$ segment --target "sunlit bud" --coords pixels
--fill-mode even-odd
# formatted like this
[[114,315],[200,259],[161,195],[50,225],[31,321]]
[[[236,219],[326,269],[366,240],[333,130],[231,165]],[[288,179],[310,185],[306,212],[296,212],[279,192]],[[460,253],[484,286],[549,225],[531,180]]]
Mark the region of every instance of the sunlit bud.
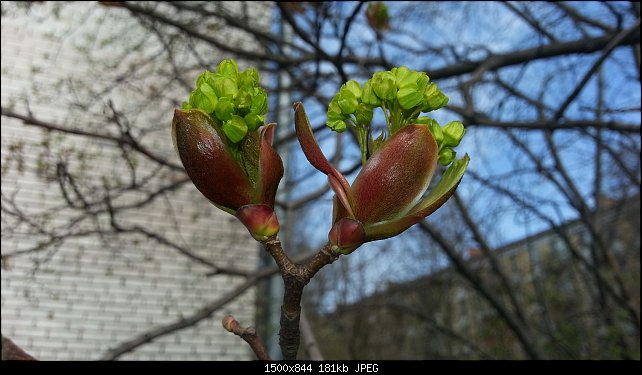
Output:
[[418,72],[410,71],[406,66],[402,66],[397,68],[393,68],[391,71],[395,77],[397,83],[397,87],[399,90],[410,87],[417,91],[417,86]]
[[360,99],[362,95],[362,90],[360,85],[357,81],[353,80],[349,80],[342,86],[341,91],[346,90],[350,91],[357,99]]
[[232,316],[231,315],[227,315],[223,318],[222,323],[223,327],[229,332],[234,332],[234,328],[238,325],[238,321]]
[[372,88],[376,95],[382,100],[386,100],[391,101],[395,99],[397,93],[397,89],[395,79],[393,74],[389,70],[384,72],[378,72],[374,74],[371,80],[372,82]]
[[234,59],[225,59],[220,62],[217,68],[216,72],[221,75],[232,79],[233,80],[237,80],[238,74],[238,67]]
[[401,89],[400,88],[397,94],[397,99],[400,105],[404,109],[409,109],[414,107],[422,103],[423,99],[423,95],[418,91],[415,83],[412,83]]
[[421,110],[423,112],[429,112],[440,108],[444,106],[448,103],[448,97],[441,92],[438,87],[433,83],[429,83],[424,91],[424,104]]
[[352,92],[348,90],[342,89],[336,98],[336,102],[341,110],[342,114],[346,115],[353,114],[356,110],[359,103],[356,97]]
[[372,87],[372,83],[370,79],[363,85],[361,101],[366,104],[373,106],[379,106],[381,102],[379,98],[375,93]]
[[444,137],[443,142],[444,146],[450,147],[454,147],[458,146],[465,133],[465,129],[463,125],[460,121],[452,121],[448,123],[443,127]]

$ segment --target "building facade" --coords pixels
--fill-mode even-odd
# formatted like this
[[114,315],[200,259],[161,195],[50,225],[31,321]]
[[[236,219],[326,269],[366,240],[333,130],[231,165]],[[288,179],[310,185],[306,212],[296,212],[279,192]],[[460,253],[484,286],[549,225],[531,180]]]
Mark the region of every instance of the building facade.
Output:
[[[154,195],[157,190],[186,179],[183,171],[164,168],[135,152],[123,159],[124,149],[106,139],[48,131],[3,114],[2,121],[2,334],[41,360],[94,360],[108,357],[109,351],[144,333],[191,316],[245,280],[241,275],[213,275],[209,263],[247,272],[257,269],[259,247],[237,220],[212,206],[189,182]],[[172,113],[189,92],[177,83],[162,80],[172,68],[157,57],[166,51],[145,25],[122,9],[104,7],[95,2],[34,2],[27,11],[24,4],[3,2],[1,34],[2,49],[1,108],[64,127],[116,134],[119,113],[148,149],[172,163],[180,163],[172,148],[170,132]],[[244,341],[222,329],[221,318],[231,312],[244,324],[254,324],[256,291],[253,287],[232,302],[195,325],[163,336],[118,357],[127,360],[248,360],[254,358]],[[75,204],[86,200],[98,210],[105,205],[95,200],[107,183],[116,194],[110,198],[113,207],[119,207],[118,226],[132,231],[118,234],[111,225],[109,212],[89,216]],[[254,27],[269,27],[270,6],[259,2],[244,11],[258,16]],[[203,68],[197,61],[180,61],[194,70],[182,78],[191,85]],[[204,59],[214,64],[226,57],[207,46],[201,46]],[[251,43],[236,36],[218,35],[231,43]],[[239,3],[225,3],[230,13],[246,7]],[[120,188],[134,179],[140,184],[139,189]],[[113,122],[104,109],[114,107]],[[158,100],[145,102],[158,91]],[[188,249],[188,257],[180,249]]]

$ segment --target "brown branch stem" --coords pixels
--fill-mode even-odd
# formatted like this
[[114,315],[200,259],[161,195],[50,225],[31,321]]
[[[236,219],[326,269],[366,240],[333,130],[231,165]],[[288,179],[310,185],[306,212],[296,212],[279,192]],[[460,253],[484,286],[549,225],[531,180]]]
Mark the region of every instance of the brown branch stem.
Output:
[[291,261],[283,249],[279,238],[273,238],[264,243],[265,249],[275,260],[279,268],[285,285],[283,304],[281,310],[279,342],[284,360],[295,360],[297,355],[300,344],[300,333],[301,299],[304,287],[308,284],[311,279],[321,268],[337,259],[338,255],[333,252],[329,243],[323,246],[309,261],[302,264],[297,264]]
[[265,345],[259,336],[257,335],[254,327],[243,328],[240,324],[232,315],[226,315],[222,321],[223,326],[226,330],[235,334],[248,343],[250,347],[259,360],[271,360]]

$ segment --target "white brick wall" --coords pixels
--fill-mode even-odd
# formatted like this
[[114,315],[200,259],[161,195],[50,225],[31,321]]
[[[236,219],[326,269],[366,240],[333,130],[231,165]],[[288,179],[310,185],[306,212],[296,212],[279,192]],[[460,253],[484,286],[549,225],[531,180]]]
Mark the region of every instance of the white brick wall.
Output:
[[[46,360],[89,360],[101,358],[110,347],[157,326],[172,322],[193,312],[243,281],[240,277],[224,276],[206,277],[207,267],[187,258],[173,249],[137,234],[114,236],[102,239],[97,236],[74,237],[46,250],[18,256],[4,256],[31,247],[48,238],[27,233],[24,226],[12,231],[15,220],[2,213],[2,332],[35,357]],[[106,9],[93,2],[80,2],[61,7],[59,20],[51,17],[55,4],[35,4],[29,14],[12,11],[3,15],[1,30],[2,56],[1,105],[25,114],[29,108],[35,117],[70,127],[98,126],[109,132],[103,116],[93,115],[103,104],[98,102],[84,111],[68,107],[73,95],[86,95],[84,89],[70,84],[66,77],[85,75],[96,77],[95,90],[110,84],[109,78],[114,72],[97,70],[99,66],[75,49],[93,34],[97,37],[91,57],[107,60],[121,53],[114,45],[100,49],[100,41],[109,35],[109,21],[101,23],[102,18],[129,18],[132,35],[123,35],[123,39],[139,36],[135,23],[122,10]],[[71,173],[84,176],[83,182],[100,188],[102,177],[127,179],[129,172],[120,159],[120,152],[107,143],[76,136],[59,137],[25,125],[16,120],[2,117],[2,193],[6,198],[15,194],[16,203],[32,218],[39,218],[44,211],[55,209],[48,225],[58,227],[61,232],[109,226],[108,215],[99,216],[98,223],[86,219],[68,228],[69,221],[80,212],[65,207],[58,183],[43,179],[35,170],[44,161],[55,163],[63,149],[83,150],[95,157],[82,162],[73,157],[69,161]],[[211,206],[190,183],[154,202],[151,206],[127,211],[127,215],[118,219],[121,225],[139,225],[159,233],[217,264],[251,270],[257,265],[258,248],[246,231],[235,219]],[[242,340],[224,331],[219,323],[225,314],[232,313],[243,323],[254,324],[255,290],[251,289],[233,303],[196,326],[165,336],[121,358],[141,360],[229,360],[253,358]],[[137,110],[139,115],[129,117],[150,131],[144,138],[146,146],[177,163],[169,134],[172,112],[171,99],[183,99],[185,93],[175,86],[164,87],[165,98],[157,105]],[[111,93],[108,98],[124,111],[142,99],[135,87]],[[159,46],[150,44],[125,56],[134,63]],[[151,180],[150,190],[176,177],[176,173],[162,172]],[[140,199],[143,195],[134,192],[118,197],[112,204],[119,205]],[[139,174],[150,173],[148,160],[137,157]],[[42,139],[51,139],[51,154],[43,155]],[[267,5],[260,4],[252,6],[258,14],[268,14]],[[167,68],[153,63],[159,75]],[[270,19],[264,16],[262,23],[266,26]],[[217,61],[226,56],[211,57]],[[136,84],[148,81],[141,78]]]

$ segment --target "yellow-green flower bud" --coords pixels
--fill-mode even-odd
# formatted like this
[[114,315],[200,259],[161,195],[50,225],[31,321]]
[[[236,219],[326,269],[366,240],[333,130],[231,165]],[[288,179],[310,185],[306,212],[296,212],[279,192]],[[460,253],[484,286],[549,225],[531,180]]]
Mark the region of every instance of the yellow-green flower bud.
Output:
[[337,103],[341,110],[344,115],[348,115],[355,112],[359,103],[357,99],[354,94],[350,91],[346,90],[341,90],[339,94],[335,98]]
[[250,108],[251,113],[259,115],[263,115],[267,112],[268,108],[268,99],[267,95],[263,89],[257,88],[255,93],[252,99],[252,102]]
[[234,103],[238,113],[243,116],[250,112],[252,101],[252,96],[245,90],[242,89],[238,91],[234,101]]
[[438,122],[433,119],[430,119],[430,123],[429,123],[428,127],[436,141],[438,145],[441,145],[443,141],[444,137],[443,131],[441,127],[438,123]]
[[416,84],[419,92],[422,93],[424,92],[429,82],[429,78],[427,74],[424,72],[418,72]]
[[447,148],[442,149],[439,153],[439,163],[443,165],[444,166],[446,166],[456,159],[456,152],[452,150],[453,149],[447,147]]
[[355,115],[357,122],[357,123],[362,124],[369,125],[371,122],[373,118],[373,107],[368,105],[364,103],[360,103],[362,104],[359,104],[356,110]]
[[342,86],[341,91],[347,90],[351,92],[357,99],[360,99],[362,95],[362,90],[360,85],[357,81],[353,80],[349,80],[351,81],[348,81]]
[[452,121],[448,123],[443,127],[444,138],[443,141],[444,146],[450,147],[454,147],[458,146],[465,133],[465,129],[463,125],[460,121]]
[[200,90],[210,102],[210,106],[208,106],[208,109],[204,109],[205,111],[209,113],[213,112],[213,111],[216,106],[218,102],[218,100],[213,89],[209,84],[205,83],[204,83],[199,86]]
[[264,125],[264,117],[260,115],[257,115],[252,113],[248,113],[244,118],[245,121],[249,130],[249,131],[253,131],[257,129],[261,126]]
[[218,98],[226,97],[231,99],[235,96],[238,91],[237,84],[231,79],[227,77],[218,77],[213,83],[213,88],[215,93]]
[[238,143],[244,138],[248,131],[248,127],[244,119],[239,116],[234,115],[232,118],[224,122],[222,126],[222,130],[230,141],[234,143]]
[[444,106],[448,103],[448,97],[441,92],[438,87],[433,83],[429,83],[423,93],[424,97],[424,102],[421,111],[426,112],[432,111],[440,108]]
[[245,89],[249,91],[249,89],[257,86],[259,82],[259,76],[258,71],[254,68],[249,68],[239,74],[238,86]]
[[366,104],[373,106],[379,106],[381,103],[380,99],[379,99],[375,93],[372,88],[372,84],[371,80],[368,80],[364,85],[362,91],[361,101]]
[[397,92],[397,88],[395,78],[393,74],[389,71],[385,71],[383,72],[378,72],[373,75],[372,82],[372,86],[373,90],[378,97],[383,100],[391,101],[395,99]]
[[423,99],[423,95],[418,91],[415,83],[409,83],[406,87],[399,89],[397,95],[397,99],[402,108],[407,110],[412,108],[422,103]]
[[405,88],[411,88],[417,91],[417,85],[418,73],[414,71],[410,71],[406,66],[402,66],[397,68],[393,68],[391,71],[395,77],[397,83],[397,87],[399,91]]
[[334,131],[341,133],[345,131],[347,127],[347,125],[345,121],[341,120],[328,120],[326,123],[327,126]]
[[224,122],[230,120],[234,114],[235,109],[233,104],[229,97],[222,97],[218,102],[214,110],[215,115],[219,121]]
[[189,99],[189,103],[193,108],[197,108],[202,110],[208,113],[214,112],[214,107],[211,100],[206,96],[200,88],[196,88],[190,95]]
[[220,75],[231,79],[236,82],[238,78],[238,67],[234,59],[225,59],[220,62],[218,66],[216,72]]

